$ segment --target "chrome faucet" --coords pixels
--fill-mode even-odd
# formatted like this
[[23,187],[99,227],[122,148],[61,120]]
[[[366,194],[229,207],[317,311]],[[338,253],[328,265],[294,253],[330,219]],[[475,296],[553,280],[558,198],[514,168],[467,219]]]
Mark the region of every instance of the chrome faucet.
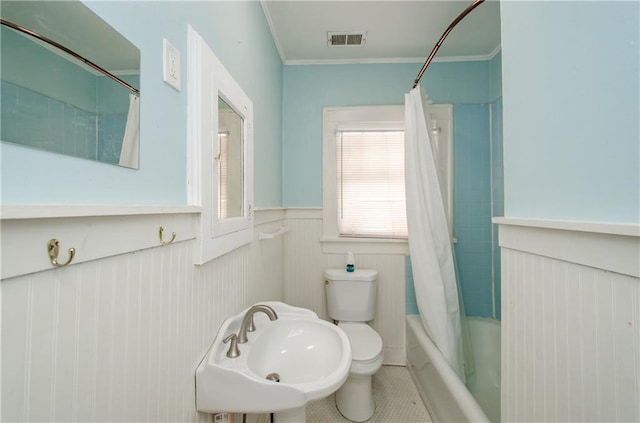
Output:
[[262,312],[266,314],[272,322],[278,318],[278,317],[275,311],[269,306],[261,304],[259,304],[251,307],[246,313],[242,321],[237,338],[237,343],[246,343],[248,339],[247,338],[247,332],[255,331],[255,325],[253,321],[253,315],[257,312]]

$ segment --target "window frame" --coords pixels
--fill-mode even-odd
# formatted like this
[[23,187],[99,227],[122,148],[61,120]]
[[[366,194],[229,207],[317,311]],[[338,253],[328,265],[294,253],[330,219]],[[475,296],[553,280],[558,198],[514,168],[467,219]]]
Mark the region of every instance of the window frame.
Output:
[[343,253],[349,251],[356,253],[383,253],[408,255],[408,243],[406,239],[390,238],[356,238],[339,236],[337,216],[336,167],[336,131],[348,129],[361,129],[365,127],[369,130],[404,129],[404,105],[383,106],[323,107],[323,236],[322,241],[324,253]]

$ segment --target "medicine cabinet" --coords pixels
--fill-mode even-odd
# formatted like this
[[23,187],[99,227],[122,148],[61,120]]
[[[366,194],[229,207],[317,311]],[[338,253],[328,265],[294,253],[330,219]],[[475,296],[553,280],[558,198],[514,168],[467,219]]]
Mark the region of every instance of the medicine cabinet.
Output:
[[188,41],[188,113],[189,198],[190,204],[201,207],[195,263],[202,264],[249,242],[253,239],[253,103],[216,57],[201,36],[190,27]]

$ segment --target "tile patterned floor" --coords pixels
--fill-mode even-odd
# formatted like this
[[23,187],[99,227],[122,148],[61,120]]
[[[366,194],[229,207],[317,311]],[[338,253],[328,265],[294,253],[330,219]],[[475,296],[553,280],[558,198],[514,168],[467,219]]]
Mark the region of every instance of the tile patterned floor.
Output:
[[[396,366],[384,366],[373,376],[372,385],[376,409],[369,423],[426,423],[432,421],[422,401],[406,367]],[[340,414],[335,405],[335,394],[307,405],[307,423],[348,423],[351,422]]]

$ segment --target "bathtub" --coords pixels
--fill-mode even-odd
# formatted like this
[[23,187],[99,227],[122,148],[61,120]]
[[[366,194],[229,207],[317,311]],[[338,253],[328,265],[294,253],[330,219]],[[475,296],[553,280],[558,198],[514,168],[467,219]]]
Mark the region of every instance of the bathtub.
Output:
[[448,364],[426,333],[418,315],[406,315],[407,355],[408,368],[422,398],[429,411],[434,422],[500,422],[500,323],[492,319],[468,318],[470,335],[476,371],[468,378],[467,384],[469,388],[463,384]]

